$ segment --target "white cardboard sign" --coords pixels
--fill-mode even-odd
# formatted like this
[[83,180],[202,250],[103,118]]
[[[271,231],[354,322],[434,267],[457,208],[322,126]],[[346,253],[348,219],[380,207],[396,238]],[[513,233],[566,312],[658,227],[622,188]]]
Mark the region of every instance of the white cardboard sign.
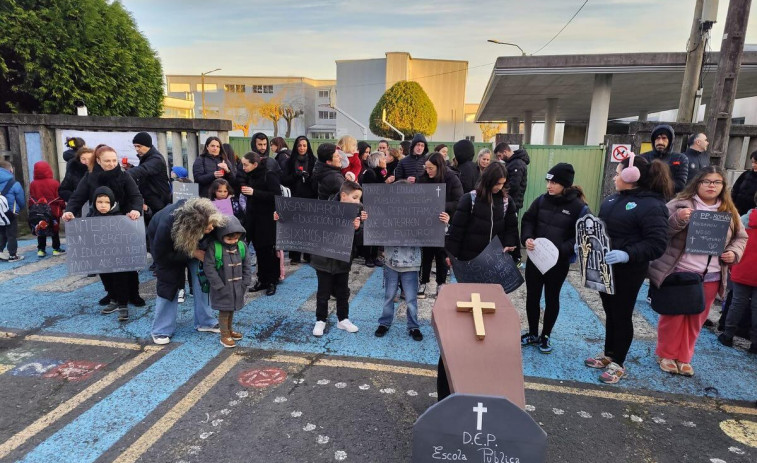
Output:
[[557,264],[559,255],[559,251],[555,245],[547,238],[536,238],[534,241],[534,250],[527,250],[528,259],[538,268],[542,274],[544,274]]

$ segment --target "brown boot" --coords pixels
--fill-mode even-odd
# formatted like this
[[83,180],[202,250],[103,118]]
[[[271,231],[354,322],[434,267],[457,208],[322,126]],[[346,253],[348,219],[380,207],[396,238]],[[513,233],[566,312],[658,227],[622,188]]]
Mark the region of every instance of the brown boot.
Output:
[[229,313],[228,324],[227,326],[230,334],[230,336],[234,341],[240,340],[243,338],[243,334],[239,332],[237,332],[232,329],[232,325],[234,312],[227,312]]
[[231,348],[236,347],[236,343],[232,337],[229,328],[229,320],[232,312],[223,311],[219,311],[219,324],[221,332],[220,335],[220,341],[222,345],[226,348]]

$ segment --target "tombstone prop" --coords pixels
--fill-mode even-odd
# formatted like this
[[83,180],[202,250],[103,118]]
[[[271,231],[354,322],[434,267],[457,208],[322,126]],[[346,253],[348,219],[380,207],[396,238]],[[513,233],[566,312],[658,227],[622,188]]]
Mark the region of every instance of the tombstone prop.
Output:
[[65,223],[65,227],[67,242],[67,256],[66,261],[69,275],[110,273],[143,270],[147,265],[147,256],[144,219],[133,220],[123,215],[75,219]]
[[544,274],[557,264],[559,256],[559,251],[555,245],[547,238],[536,238],[534,241],[534,250],[528,250],[527,253],[529,261],[533,263],[542,274]]
[[199,183],[172,182],[173,194],[173,204],[183,199],[188,199],[195,198],[199,197]]
[[500,397],[454,394],[426,410],[415,423],[413,430],[412,463],[436,462],[443,460],[495,463],[540,463],[546,461],[547,436],[543,429],[533,420],[529,414],[505,398]]
[[579,250],[578,258],[584,286],[610,295],[614,294],[614,279],[612,265],[605,263],[605,255],[611,250],[609,237],[607,233],[605,222],[593,215],[587,214],[576,222],[576,241]]
[[355,234],[354,221],[359,214],[359,205],[334,201],[324,201],[311,199],[275,196],[276,210],[279,216],[276,228],[276,248],[282,250],[298,251],[348,262],[351,256],[353,242]]
[[519,287],[525,280],[509,254],[503,252],[503,247],[498,237],[495,237],[477,257],[468,261],[461,261],[452,256],[450,258],[456,280],[460,283],[491,283],[500,284],[506,293],[510,293]]
[[213,204],[216,208],[220,212],[225,215],[230,216],[234,215],[233,207],[230,198],[219,200],[212,200]]
[[439,344],[452,395],[431,407],[419,417],[414,426],[412,462],[423,463],[444,460],[495,462],[543,463],[546,457],[546,435],[525,410],[525,399],[520,340],[520,318],[501,285],[459,283],[443,285],[433,309],[432,322]]
[[731,214],[727,212],[693,211],[691,214],[687,234],[685,252],[692,254],[702,254],[706,255],[719,256],[725,251],[727,235],[731,222]]
[[444,247],[445,225],[439,219],[439,215],[445,211],[446,195],[446,187],[445,183],[435,184],[417,184],[396,183],[392,184],[368,184],[363,186],[363,203],[369,217],[364,224],[364,244],[382,246],[417,246]]

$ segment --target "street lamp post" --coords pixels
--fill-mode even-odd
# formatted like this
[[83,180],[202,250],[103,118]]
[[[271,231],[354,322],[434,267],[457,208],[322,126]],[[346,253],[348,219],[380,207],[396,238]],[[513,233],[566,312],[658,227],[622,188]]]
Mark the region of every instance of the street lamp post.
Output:
[[202,117],[206,119],[205,100],[205,76],[208,74],[221,70],[220,68],[216,68],[216,69],[202,73],[201,74],[201,91],[202,113]]
[[502,42],[497,40],[492,39],[488,39],[487,42],[498,44],[511,46],[515,47],[519,49],[521,53],[521,56],[526,56],[526,54],[522,48],[518,45],[513,43]]

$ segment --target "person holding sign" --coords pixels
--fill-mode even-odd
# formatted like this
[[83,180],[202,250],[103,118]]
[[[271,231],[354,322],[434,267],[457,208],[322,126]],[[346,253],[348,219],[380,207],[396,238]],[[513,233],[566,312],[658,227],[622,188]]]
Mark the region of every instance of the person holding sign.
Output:
[[[696,176],[677,197],[668,203],[670,240],[663,255],[651,263],[649,270],[650,283],[659,288],[667,277],[675,272],[688,272],[703,275],[704,309],[700,314],[660,315],[658,325],[658,336],[656,352],[661,369],[666,372],[692,377],[695,371],[691,365],[695,344],[716,294],[724,295],[729,266],[739,261],[744,252],[747,236],[729,192],[725,172],[718,166],[709,166],[700,170]],[[685,252],[691,215],[693,211],[726,212],[731,214],[729,227],[725,235],[725,251],[714,259],[711,255]]]
[[[286,163],[283,167],[283,174],[281,183],[291,190],[292,197],[315,199],[317,194],[313,186],[314,181],[313,170],[317,160],[312,150],[310,142],[308,138],[304,136],[298,136],[294,142],[294,153],[288,158]],[[290,260],[290,264],[295,265],[300,263],[302,258],[306,262],[310,262],[310,255],[306,253],[303,257],[300,252],[290,251],[289,254]]]
[[194,162],[192,169],[195,182],[199,184],[199,197],[207,197],[208,191],[213,181],[218,178],[223,178],[231,183],[235,181],[237,173],[235,163],[229,157],[223,148],[221,140],[218,137],[212,136],[206,139],[203,151]]
[[[234,191],[230,183],[226,180],[222,178],[218,178],[212,182],[210,186],[208,198],[215,202],[228,200],[231,207],[230,214],[226,215],[232,215],[241,221],[244,220],[245,214],[245,210],[240,203],[239,199],[235,196]],[[216,207],[220,207],[217,203]]]
[[[583,193],[579,188],[573,186],[575,172],[572,164],[558,163],[549,170],[546,176],[547,184],[547,193],[536,198],[525,213],[522,220],[521,240],[528,251],[535,251],[535,238],[546,238],[560,251],[556,265],[543,274],[529,258],[526,265],[525,278],[527,289],[526,309],[529,327],[528,332],[521,336],[521,342],[523,346],[538,344],[540,352],[547,354],[551,353],[552,347],[550,338],[560,310],[560,290],[567,276],[575,242],[576,223],[579,218],[589,212]],[[546,301],[541,337],[538,334],[542,288]]]
[[275,249],[276,227],[273,215],[275,208],[275,202],[274,197],[282,194],[278,175],[269,172],[266,161],[256,152],[247,152],[242,159],[243,172],[240,177],[241,191],[247,198],[246,208],[245,227],[247,231],[247,239],[253,243],[257,257],[257,273],[258,281],[251,290],[255,291],[266,290],[266,296],[275,295],[280,273],[279,260]]
[[616,167],[615,183],[616,193],[606,198],[600,206],[599,217],[605,222],[612,249],[605,256],[605,262],[613,266],[615,282],[614,294],[599,293],[606,316],[604,352],[584,361],[585,366],[606,370],[598,377],[601,382],[611,384],[619,382],[626,374],[624,363],[632,342],[634,333],[632,316],[639,291],[646,276],[649,263],[664,253],[668,237],[668,216],[664,198],[671,196],[674,186],[667,165],[658,159],[651,162],[630,152],[628,157]]
[[[427,159],[424,166],[424,173],[418,177],[417,183],[421,184],[446,183],[445,209],[440,215],[440,220],[445,223],[449,223],[450,218],[456,210],[458,202],[463,194],[463,188],[458,176],[447,167],[442,153],[434,152]],[[423,247],[420,281],[420,285],[417,292],[417,296],[422,299],[426,297],[426,286],[430,280],[432,263],[436,260],[436,280],[437,286],[436,293],[437,295],[441,287],[446,281],[448,270],[446,263],[446,254],[443,247]]]
[[[328,316],[328,301],[332,294],[336,297],[337,322],[337,328],[352,333],[358,332],[358,328],[349,319],[349,300],[350,290],[348,284],[352,261],[345,262],[336,259],[315,255],[311,255],[311,265],[316,271],[318,286],[316,298],[316,322],[312,332],[315,337],[323,336]],[[360,204],[362,196],[362,189],[359,184],[351,181],[345,181],[340,188],[339,195],[334,200],[345,203]],[[355,237],[354,244],[358,246],[362,243],[362,222],[367,219],[367,213],[363,211],[354,219]],[[319,148],[319,159],[321,153]]]
[[[104,185],[114,192],[114,198],[118,205],[118,214],[125,215],[134,221],[140,218],[144,203],[143,198],[134,179],[130,175],[123,171],[119,164],[118,156],[114,149],[106,145],[99,145],[96,149],[93,156],[89,158],[89,170],[84,176],[67,202],[66,211],[61,217],[63,221],[67,222],[81,215],[82,208],[88,201],[91,206],[95,206],[95,190]],[[130,297],[129,302],[137,306],[145,306],[145,301],[139,295],[139,284],[137,272],[128,272],[129,291]],[[106,296],[110,301],[114,301],[114,295],[109,292]],[[94,208],[90,207],[90,214],[94,213]],[[104,288],[109,291],[107,284]]]

